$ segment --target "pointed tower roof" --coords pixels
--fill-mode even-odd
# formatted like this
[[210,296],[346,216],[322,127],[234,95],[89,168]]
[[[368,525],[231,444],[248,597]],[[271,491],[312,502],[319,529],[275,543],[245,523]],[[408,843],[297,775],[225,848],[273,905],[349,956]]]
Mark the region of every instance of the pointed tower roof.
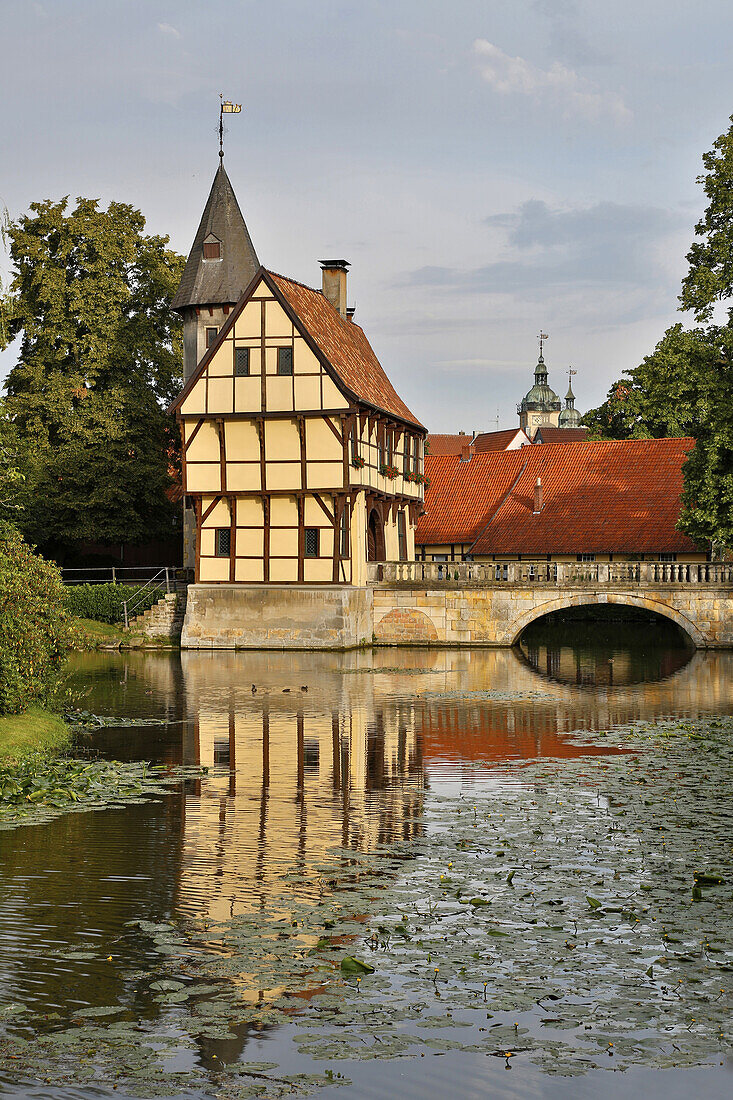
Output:
[[[211,189],[184,271],[180,284],[171,304],[172,308],[179,311],[192,306],[236,304],[260,265],[231,184],[222,163],[216,172]],[[204,242],[215,247],[206,250],[215,253],[219,243],[219,257],[204,258]]]
[[581,415],[578,410],[574,408],[575,396],[572,389],[571,377],[569,377],[569,384],[567,393],[565,398],[566,406],[560,413],[558,420],[558,426],[562,428],[576,428],[580,427]]

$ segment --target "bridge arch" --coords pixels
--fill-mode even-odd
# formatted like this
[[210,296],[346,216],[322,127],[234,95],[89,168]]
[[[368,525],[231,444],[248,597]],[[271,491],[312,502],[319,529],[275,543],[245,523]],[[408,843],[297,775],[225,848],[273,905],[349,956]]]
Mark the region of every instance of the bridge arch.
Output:
[[536,620],[554,612],[582,606],[600,606],[612,604],[638,608],[652,612],[675,623],[680,629],[684,631],[697,648],[707,648],[708,640],[693,621],[673,607],[661,601],[625,593],[606,593],[602,595],[591,593],[561,597],[536,606],[523,614],[508,626],[506,643],[512,645],[516,644],[525,628]]

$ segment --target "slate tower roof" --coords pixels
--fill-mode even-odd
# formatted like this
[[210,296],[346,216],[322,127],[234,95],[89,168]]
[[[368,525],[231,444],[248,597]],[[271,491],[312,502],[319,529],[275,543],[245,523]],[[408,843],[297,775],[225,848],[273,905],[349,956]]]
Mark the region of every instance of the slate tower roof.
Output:
[[520,414],[529,410],[549,412],[561,410],[561,404],[558,397],[548,384],[547,369],[541,352],[534,374],[535,378],[534,384],[524,397],[517,410]]
[[[236,303],[260,266],[257,256],[231,184],[224,168],[221,163],[213,180],[211,190],[184,271],[180,284],[171,304],[174,310],[182,311],[188,307]],[[205,257],[205,251],[211,254],[211,258]]]

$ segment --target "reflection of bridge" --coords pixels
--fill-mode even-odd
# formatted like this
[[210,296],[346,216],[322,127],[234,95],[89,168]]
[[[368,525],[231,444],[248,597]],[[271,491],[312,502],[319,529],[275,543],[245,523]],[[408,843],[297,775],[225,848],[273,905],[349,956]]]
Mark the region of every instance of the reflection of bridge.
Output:
[[374,634],[379,644],[425,643],[512,646],[528,624],[549,613],[579,606],[613,604],[651,611],[675,622],[698,648],[733,647],[733,564],[632,562],[614,563],[535,562],[453,563],[408,562],[371,564],[369,580],[373,595]]

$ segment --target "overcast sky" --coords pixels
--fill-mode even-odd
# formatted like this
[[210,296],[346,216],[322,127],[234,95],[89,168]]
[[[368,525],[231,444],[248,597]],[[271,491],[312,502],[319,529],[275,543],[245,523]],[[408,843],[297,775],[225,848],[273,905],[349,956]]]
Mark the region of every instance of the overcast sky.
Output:
[[[727,0],[334,0],[0,0],[3,58],[0,68],[0,201],[15,218],[34,200],[80,195],[129,202],[143,210],[149,232],[169,234],[173,247],[187,254],[216,168],[219,92],[243,105],[242,114],[228,119],[225,163],[261,261],[279,272],[319,286],[319,258],[338,255],[350,260],[349,296],[380,359],[407,404],[435,432],[515,425],[515,406],[531,384],[540,327],[550,334],[545,354],[553,387],[564,396],[570,363],[580,410],[599,404],[613,380],[651,351],[667,326],[679,319],[676,300],[695,223],[702,210],[701,159],[733,114],[733,5]],[[0,356],[0,375],[16,361],[12,348]]]

